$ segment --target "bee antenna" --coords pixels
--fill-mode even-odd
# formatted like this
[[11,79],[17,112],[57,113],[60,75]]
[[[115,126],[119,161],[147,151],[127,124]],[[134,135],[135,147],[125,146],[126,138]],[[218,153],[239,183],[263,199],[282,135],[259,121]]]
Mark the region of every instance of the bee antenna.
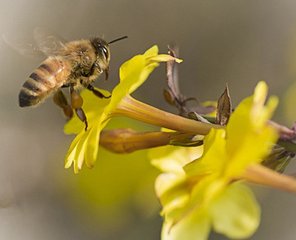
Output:
[[113,40],[107,43],[110,44],[111,44],[118,41],[128,38],[128,36],[124,36]]

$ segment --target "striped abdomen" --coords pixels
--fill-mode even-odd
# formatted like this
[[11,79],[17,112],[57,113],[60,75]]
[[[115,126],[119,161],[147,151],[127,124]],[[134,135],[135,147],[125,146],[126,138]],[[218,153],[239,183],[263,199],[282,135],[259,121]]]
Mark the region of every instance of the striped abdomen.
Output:
[[58,56],[54,57],[49,57],[30,75],[28,80],[24,83],[21,90],[19,94],[19,103],[20,107],[32,106],[37,104],[43,100],[49,95],[57,89],[61,87],[67,80],[71,72],[71,68],[70,63],[63,58]]

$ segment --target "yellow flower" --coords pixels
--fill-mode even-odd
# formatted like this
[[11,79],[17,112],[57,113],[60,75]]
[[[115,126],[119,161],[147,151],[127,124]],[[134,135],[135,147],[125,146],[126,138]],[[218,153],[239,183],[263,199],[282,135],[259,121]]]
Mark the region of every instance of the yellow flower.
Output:
[[173,60],[180,62],[181,60],[172,57],[168,55],[158,54],[158,50],[157,46],[153,46],[142,55],[138,55],[123,64],[120,69],[120,83],[113,89],[111,98],[103,100],[101,99],[97,99],[85,90],[82,94],[82,97],[86,100],[83,108],[86,114],[89,124],[87,131],[84,131],[84,125],[78,120],[76,116],[65,125],[65,132],[69,134],[73,133],[77,135],[70,146],[70,147],[66,156],[65,167],[69,168],[73,163],[74,167],[74,172],[77,173],[82,168],[84,161],[88,168],[93,167],[97,157],[99,145],[100,133],[101,131],[106,125],[110,119],[110,117],[120,113],[116,112],[117,108],[126,106],[123,103],[124,99],[130,99],[129,95],[134,91],[147,79],[150,74],[159,64],[159,62]]
[[267,123],[277,104],[277,97],[271,97],[265,106],[267,87],[264,82],[260,82],[256,87],[254,95],[243,100],[235,110],[231,117],[225,129],[212,129],[204,140],[204,151],[202,157],[184,165],[184,171],[172,171],[166,172],[159,176],[156,183],[156,190],[163,207],[162,214],[165,218],[162,232],[162,240],[171,240],[186,239],[203,240],[207,239],[211,228],[220,233],[230,238],[248,238],[257,228],[260,221],[260,209],[251,191],[239,181],[249,167],[260,163],[270,152],[272,144],[276,142],[278,137],[275,129]]

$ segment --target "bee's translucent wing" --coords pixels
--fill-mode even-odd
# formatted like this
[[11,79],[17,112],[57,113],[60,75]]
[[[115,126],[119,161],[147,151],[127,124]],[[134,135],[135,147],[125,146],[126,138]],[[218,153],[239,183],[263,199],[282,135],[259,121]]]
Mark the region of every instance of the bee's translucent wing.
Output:
[[61,48],[63,48],[66,41],[54,34],[42,28],[38,27],[34,29],[34,39],[37,45],[39,50],[43,52],[44,54],[48,56],[52,55],[56,55]]
[[20,54],[27,57],[41,57],[55,55],[58,53],[59,49],[61,49],[66,41],[49,31],[39,27],[34,29],[33,36],[33,40],[31,39],[29,40],[25,38],[25,34],[18,34],[14,32],[1,34],[1,36],[4,43]]
[[11,34],[2,34],[1,37],[4,43],[14,50],[18,53],[26,57],[44,57],[44,53],[40,50],[36,44],[30,43],[27,42],[22,39],[20,39],[15,36]]

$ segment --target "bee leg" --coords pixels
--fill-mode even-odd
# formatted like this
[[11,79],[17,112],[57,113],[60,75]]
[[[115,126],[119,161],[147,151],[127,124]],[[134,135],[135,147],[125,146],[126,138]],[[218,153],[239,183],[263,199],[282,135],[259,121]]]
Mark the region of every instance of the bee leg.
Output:
[[73,111],[71,106],[69,105],[67,100],[64,94],[61,90],[59,90],[54,94],[53,99],[54,103],[60,107],[61,107],[63,111],[65,116],[69,119],[72,118],[73,114]]
[[70,87],[70,84],[68,83],[64,84],[61,86],[61,88],[65,88]]
[[83,99],[82,98],[77,91],[75,91],[73,87],[70,87],[71,101],[71,105],[74,110],[75,110],[76,114],[81,121],[85,123],[85,131],[87,130],[88,126],[88,124],[86,116],[82,108],[83,103]]
[[77,115],[79,119],[85,123],[85,130],[86,132],[88,128],[88,124],[86,116],[82,108],[77,108],[79,109],[75,109]]
[[107,67],[105,71],[105,81],[107,81],[109,77],[109,67]]
[[86,86],[86,88],[94,93],[97,97],[102,98],[109,98],[112,96],[110,95],[111,96],[106,96],[98,90],[93,87],[93,86],[89,84],[89,85]]

